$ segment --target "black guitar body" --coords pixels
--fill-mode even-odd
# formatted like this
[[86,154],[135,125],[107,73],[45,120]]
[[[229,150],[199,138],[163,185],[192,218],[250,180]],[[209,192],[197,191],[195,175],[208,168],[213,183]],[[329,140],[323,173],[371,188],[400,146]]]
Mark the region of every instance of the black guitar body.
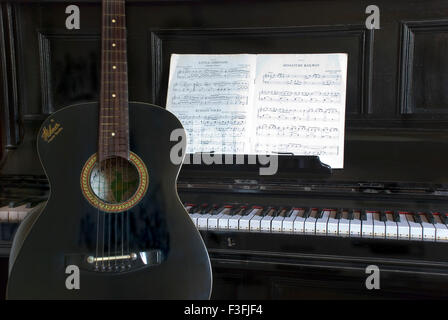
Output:
[[[17,231],[11,254],[7,295],[8,299],[209,299],[211,292],[211,270],[209,258],[201,237],[185,210],[177,195],[176,180],[181,166],[173,164],[170,158],[171,148],[180,142],[170,140],[171,130],[183,127],[174,115],[164,109],[156,106],[138,103],[129,103],[129,126],[130,148],[146,165],[149,181],[147,190],[139,202],[125,213],[101,213],[102,234],[100,244],[102,254],[121,255],[123,237],[131,251],[137,253],[137,259],[130,262],[114,261],[99,264],[99,269],[94,267],[95,263],[87,262],[87,256],[94,256],[98,246],[98,210],[87,201],[80,187],[81,173],[86,162],[98,150],[98,103],[87,103],[64,108],[50,116],[43,124],[38,140],[38,152],[51,186],[51,194],[44,208],[28,216]],[[79,289],[66,287],[67,278],[74,274],[66,268],[71,265],[79,268]],[[46,141],[42,138],[43,130],[57,124],[58,128],[51,133],[51,138]],[[129,221],[126,228],[122,227],[122,221]]]

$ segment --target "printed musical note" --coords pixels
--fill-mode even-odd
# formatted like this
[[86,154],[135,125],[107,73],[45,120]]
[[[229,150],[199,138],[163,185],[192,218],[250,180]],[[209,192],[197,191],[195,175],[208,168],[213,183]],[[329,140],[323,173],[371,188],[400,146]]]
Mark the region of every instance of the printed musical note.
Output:
[[248,118],[251,113],[250,105],[252,105],[255,69],[255,58],[250,55],[173,55],[171,60],[169,84],[167,102],[167,107],[179,118],[187,132],[188,138],[187,152],[191,153],[200,152],[211,152],[244,153],[248,151],[250,146],[247,135]]
[[256,152],[276,151],[281,152],[289,152],[299,155],[319,155],[322,162],[329,164],[333,168],[343,168],[346,82],[347,58],[346,54],[312,54],[292,55],[257,55],[257,61],[255,91],[256,117],[256,123],[253,130],[255,147]]
[[171,58],[170,74],[167,101],[167,108],[178,117],[186,129],[188,141],[187,153],[201,152],[263,154],[277,152],[287,152],[299,155],[319,155],[322,162],[329,164],[333,168],[343,168],[346,88],[347,54],[290,54],[252,55],[248,54],[234,55],[180,55],[174,54]]

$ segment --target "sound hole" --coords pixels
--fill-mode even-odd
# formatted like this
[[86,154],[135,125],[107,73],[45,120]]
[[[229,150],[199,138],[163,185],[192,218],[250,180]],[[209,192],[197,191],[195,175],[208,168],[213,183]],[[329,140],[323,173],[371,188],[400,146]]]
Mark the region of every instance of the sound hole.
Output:
[[136,167],[132,163],[125,159],[118,157],[114,157],[102,161],[101,164],[96,163],[90,175],[90,186],[96,196],[103,201],[111,204],[115,204],[125,202],[131,198],[135,193],[139,185],[139,175]]

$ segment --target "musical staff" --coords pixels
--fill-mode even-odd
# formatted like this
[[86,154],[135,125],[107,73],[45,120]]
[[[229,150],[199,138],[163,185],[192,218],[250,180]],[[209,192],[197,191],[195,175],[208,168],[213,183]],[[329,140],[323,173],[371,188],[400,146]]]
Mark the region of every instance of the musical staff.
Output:
[[343,168],[346,80],[347,56],[343,54],[314,54],[292,55],[258,55],[255,86],[256,122],[254,128],[255,140],[255,152],[259,153],[268,152],[288,152],[298,155],[317,155],[321,157],[321,161],[328,164],[333,168]]
[[170,77],[167,101],[167,108],[173,112],[181,121],[188,134],[188,141],[187,152],[191,153],[211,151],[233,153],[238,152],[243,153],[248,147],[247,137],[248,117],[252,103],[253,82],[255,73],[255,60],[251,56],[231,55],[173,55],[171,60]]
[[167,106],[181,121],[187,132],[189,144],[187,148],[187,153],[206,152],[241,154],[269,154],[277,152],[292,153],[296,155],[319,155],[322,161],[334,168],[343,168],[347,56],[345,54],[259,55],[241,54],[243,55],[172,55],[171,62]]

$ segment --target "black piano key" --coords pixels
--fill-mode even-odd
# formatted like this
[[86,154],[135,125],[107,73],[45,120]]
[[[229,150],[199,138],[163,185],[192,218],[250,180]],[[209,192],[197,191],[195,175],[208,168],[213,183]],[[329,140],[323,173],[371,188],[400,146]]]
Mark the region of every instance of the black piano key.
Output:
[[271,206],[270,206],[266,208],[265,208],[262,213],[261,215],[264,216],[275,216],[276,210],[276,208]]
[[312,209],[313,208],[309,208],[305,209],[305,210],[303,214],[303,218],[307,218],[311,215]]
[[335,219],[340,220],[342,218],[342,214],[343,210],[342,209],[338,209],[340,210],[337,210],[335,217]]
[[30,201],[28,203],[27,201],[26,208],[33,208],[44,201],[45,201],[45,199],[39,198],[35,198]]
[[290,217],[293,212],[294,212],[295,208],[291,207],[287,210],[287,212],[285,216],[286,217]]
[[428,212],[427,214],[426,212],[426,216],[429,223],[433,224],[435,223],[435,219],[432,213]]
[[353,220],[354,218],[354,214],[353,210],[351,210],[348,212],[348,216],[347,219],[349,220]]
[[[267,209],[268,208],[264,208],[261,206],[253,206],[252,209],[258,209],[258,211],[254,214],[257,216],[263,216],[265,212]],[[251,211],[252,210],[248,211],[247,211],[246,215],[250,213]]]
[[218,210],[217,210],[216,214],[219,214],[224,212],[225,210],[227,215],[228,214],[233,210],[235,209],[234,205],[224,205],[223,207]]
[[379,211],[379,215],[380,221],[384,222],[388,221],[387,220],[386,212],[384,211]]
[[[187,207],[191,207],[188,210],[186,209],[188,213],[194,213],[196,209],[197,206],[195,204],[189,203],[185,203],[184,205],[185,209]],[[26,207],[28,208],[28,203]]]
[[210,209],[209,209],[207,213],[212,214],[210,215],[215,215],[219,213],[225,209],[225,206],[222,206],[218,204],[213,204],[215,205],[212,205]]
[[240,205],[232,205],[231,207],[226,214],[229,215],[234,215],[238,212],[240,211],[241,207]]
[[422,220],[419,213],[415,213],[411,216],[413,216],[415,222],[418,223],[422,223]]
[[401,222],[400,214],[397,212],[392,212],[393,217],[393,221],[396,222]]
[[361,210],[360,213],[360,220],[365,221],[367,220],[366,212],[365,210]]
[[230,214],[233,215],[240,215],[242,216],[246,215],[253,210],[253,206],[251,205],[242,205],[237,208],[236,209],[235,211]]
[[447,225],[448,225],[448,219],[446,215],[447,214],[441,213],[440,212],[439,216],[442,222],[443,223]]
[[15,208],[26,204],[26,208],[31,208],[30,204],[34,204],[34,206],[33,207],[40,203],[44,201],[44,199],[40,198],[25,198],[23,199],[10,201],[9,203],[9,207],[11,208]]
[[245,215],[248,211],[252,210],[251,206],[246,205],[242,205],[240,206],[236,206],[234,211],[232,211],[231,210],[230,215],[241,215],[241,216]]
[[277,215],[282,217],[286,217],[290,216],[290,215],[292,212],[291,207],[285,206],[281,207],[280,207],[278,211]]
[[209,208],[212,206],[208,205],[210,204],[204,203],[200,205],[199,205],[194,208],[193,208],[192,212],[195,213],[203,214],[207,212],[207,211],[211,209]]

